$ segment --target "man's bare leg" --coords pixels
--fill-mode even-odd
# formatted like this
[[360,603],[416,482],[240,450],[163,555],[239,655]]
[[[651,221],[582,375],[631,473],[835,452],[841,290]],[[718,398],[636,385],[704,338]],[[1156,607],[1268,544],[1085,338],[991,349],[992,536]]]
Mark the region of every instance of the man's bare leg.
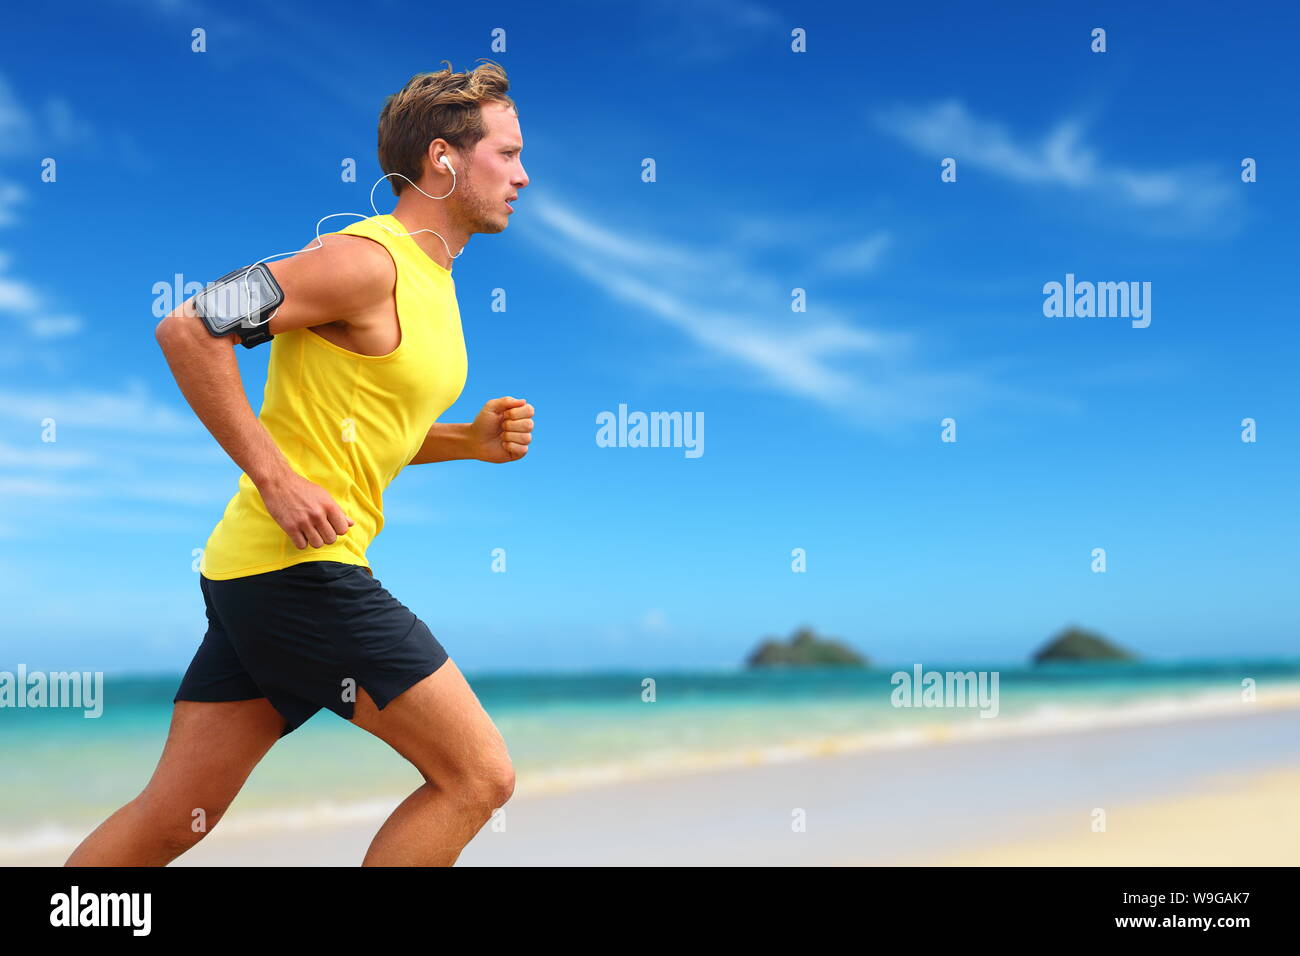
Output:
[[381,711],[360,687],[352,722],[382,739],[415,765],[426,781],[396,808],[377,833],[364,857],[363,866],[452,866],[467,843],[511,796],[515,779],[504,740],[452,659],[448,659],[439,669],[394,699]]
[[[64,866],[164,866],[198,842],[221,818],[255,766],[276,741],[286,722],[264,697],[252,700],[224,702],[177,701],[174,705],[170,731],[156,770],[144,790],[100,825],[73,852]],[[202,819],[202,829],[196,829],[196,819]],[[202,818],[194,813],[201,808]]]

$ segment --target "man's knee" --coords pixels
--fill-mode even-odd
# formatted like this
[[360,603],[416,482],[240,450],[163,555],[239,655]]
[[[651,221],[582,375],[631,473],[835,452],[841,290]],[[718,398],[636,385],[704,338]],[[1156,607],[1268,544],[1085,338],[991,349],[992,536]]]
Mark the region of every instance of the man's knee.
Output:
[[490,782],[493,794],[492,810],[502,806],[512,797],[515,786],[515,773],[512,764],[507,761],[504,765],[493,773]]
[[515,783],[514,767],[506,760],[458,773],[443,776],[440,780],[431,781],[436,786],[445,791],[451,792],[459,802],[488,813],[504,805],[513,794]]
[[190,849],[212,830],[224,815],[229,803],[207,806],[186,806],[172,802],[164,803],[146,792],[136,799],[136,811],[141,815],[145,825],[164,846],[178,854]]

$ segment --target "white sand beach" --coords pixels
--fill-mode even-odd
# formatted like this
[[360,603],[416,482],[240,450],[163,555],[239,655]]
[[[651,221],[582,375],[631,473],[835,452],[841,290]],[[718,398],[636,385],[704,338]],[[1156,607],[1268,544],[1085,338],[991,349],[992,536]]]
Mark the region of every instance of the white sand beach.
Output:
[[1108,815],[1106,831],[1092,832],[1089,821],[1080,821],[1077,815],[1039,821],[1035,839],[928,859],[912,859],[907,862],[959,866],[1297,866],[1300,858],[1300,765],[1285,769],[1241,778],[1226,776],[1206,781],[1197,792],[1183,797],[1121,805]]
[[[1300,862],[1300,712],[1287,710],[1232,718],[1215,718],[974,742],[964,741],[869,753],[841,754],[540,794],[518,792],[504,809],[504,826],[484,828],[462,853],[458,865],[1138,865],[1294,865]],[[173,865],[357,865],[388,807],[375,804],[349,824],[245,835],[218,830]],[[1105,832],[1090,829],[1097,808],[1106,811]]]
[[[944,732],[901,746],[857,751],[823,747],[743,753],[728,764],[607,782],[525,778],[494,824],[490,822],[464,850],[457,865],[505,866],[814,865],[1226,865],[1267,866],[1300,864],[1300,709],[1288,706],[1098,727],[1060,726],[1045,732],[965,736]],[[388,797],[345,804],[305,796],[295,809],[276,813],[236,803],[214,832],[173,866],[358,866],[374,833],[406,793]],[[5,857],[5,865],[60,865],[81,835],[66,831],[48,838],[34,833],[30,852]],[[1092,830],[1099,811],[1104,812],[1105,830]]]

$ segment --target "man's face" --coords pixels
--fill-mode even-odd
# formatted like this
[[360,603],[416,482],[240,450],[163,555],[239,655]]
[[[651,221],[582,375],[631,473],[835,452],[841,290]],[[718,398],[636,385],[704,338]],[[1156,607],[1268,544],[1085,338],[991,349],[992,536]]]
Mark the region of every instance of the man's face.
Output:
[[530,181],[520,159],[523,142],[517,115],[506,103],[489,102],[482,105],[482,116],[486,132],[467,162],[463,158],[457,165],[458,181],[452,199],[459,194],[458,214],[469,233],[498,233],[506,229],[512,209],[509,204]]

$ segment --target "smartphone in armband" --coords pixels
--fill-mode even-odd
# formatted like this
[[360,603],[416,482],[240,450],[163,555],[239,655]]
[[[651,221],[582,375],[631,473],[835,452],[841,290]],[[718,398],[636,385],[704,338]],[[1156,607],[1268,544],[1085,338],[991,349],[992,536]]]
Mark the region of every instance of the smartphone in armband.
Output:
[[236,270],[210,284],[194,300],[196,311],[213,337],[222,337],[236,332],[243,347],[251,348],[274,337],[267,327],[270,317],[283,301],[282,290],[265,264],[260,264]]

